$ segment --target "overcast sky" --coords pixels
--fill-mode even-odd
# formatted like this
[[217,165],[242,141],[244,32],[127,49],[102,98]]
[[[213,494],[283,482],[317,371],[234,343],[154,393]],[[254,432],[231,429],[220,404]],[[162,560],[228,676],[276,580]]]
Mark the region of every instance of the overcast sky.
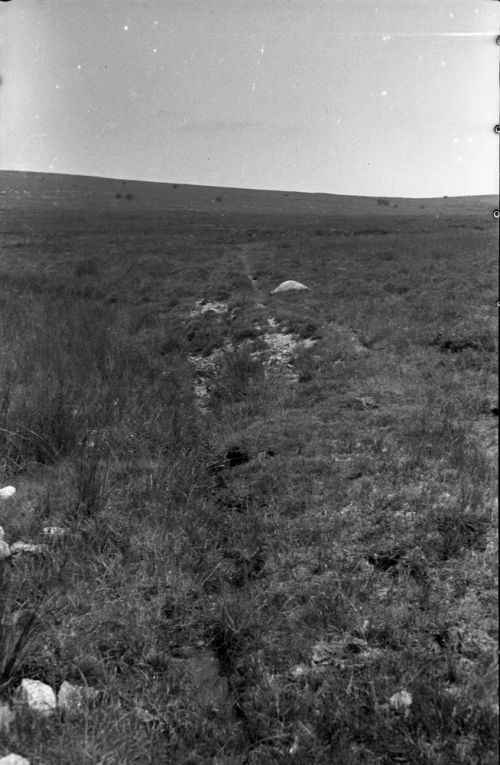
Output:
[[494,0],[15,0],[0,2],[0,168],[93,175],[197,184],[371,195],[426,196],[496,193],[498,189],[498,139],[492,131],[498,119],[498,72],[500,4]]

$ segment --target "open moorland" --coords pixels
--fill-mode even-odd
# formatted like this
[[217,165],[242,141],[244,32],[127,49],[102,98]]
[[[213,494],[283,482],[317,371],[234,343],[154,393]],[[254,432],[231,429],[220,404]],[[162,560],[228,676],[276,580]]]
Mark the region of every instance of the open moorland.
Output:
[[[72,177],[1,172],[0,185],[0,487],[15,487],[0,500],[0,755],[17,752],[35,765],[159,763],[492,764],[497,762],[496,452],[497,446],[497,223],[491,214],[498,201],[490,197],[411,200],[219,189]],[[57,692],[65,681],[81,691],[78,704],[40,712],[20,690],[25,679],[39,680]],[[283,280],[295,280],[309,289],[270,294]]]

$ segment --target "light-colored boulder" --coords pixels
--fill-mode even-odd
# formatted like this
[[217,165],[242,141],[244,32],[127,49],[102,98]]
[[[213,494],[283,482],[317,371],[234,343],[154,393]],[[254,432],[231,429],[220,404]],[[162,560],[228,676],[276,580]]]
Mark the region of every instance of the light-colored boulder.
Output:
[[16,488],[12,486],[9,485],[0,489],[0,499],[7,499],[13,496],[16,492]]
[[0,560],[8,558],[11,554],[10,547],[2,538],[0,541]]
[[389,703],[392,708],[396,710],[404,710],[407,714],[412,704],[412,697],[410,693],[406,690],[402,690],[390,696]]
[[286,280],[278,285],[275,289],[271,291],[271,294],[275,294],[288,291],[293,291],[310,290],[307,286],[303,284],[293,280]]
[[60,538],[64,537],[68,533],[66,528],[55,526],[49,526],[42,529],[42,534],[47,537],[56,538]]
[[0,541],[4,540],[5,534],[3,527],[0,526]]
[[60,710],[65,712],[66,716],[75,716],[84,710],[87,705],[96,699],[98,692],[97,690],[86,686],[76,686],[65,680],[60,687],[57,697],[57,703]]
[[57,700],[54,690],[48,685],[38,680],[24,678],[16,692],[16,701],[27,706],[31,710],[42,715],[49,715],[57,709]]
[[15,753],[11,753],[1,758],[0,759],[0,765],[30,765],[30,761],[27,759]]
[[34,554],[44,554],[47,550],[47,546],[38,544],[27,543],[19,540],[10,546],[10,550],[11,554],[27,553]]

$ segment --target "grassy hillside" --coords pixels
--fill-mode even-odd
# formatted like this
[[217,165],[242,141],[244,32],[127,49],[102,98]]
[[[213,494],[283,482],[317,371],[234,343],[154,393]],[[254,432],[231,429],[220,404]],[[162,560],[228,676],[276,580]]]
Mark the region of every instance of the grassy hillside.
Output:
[[139,211],[150,213],[163,211],[237,213],[276,213],[308,215],[369,215],[440,214],[486,214],[496,207],[495,197],[487,196],[426,199],[375,198],[371,197],[209,187],[170,183],[159,183],[55,174],[6,171],[0,171],[0,209],[41,211],[74,209],[107,211],[127,215]]
[[[0,726],[0,756],[14,750],[36,764],[161,762],[198,763],[496,763],[497,695],[496,691],[497,357],[497,222],[491,217],[494,199],[389,200],[202,188],[2,172],[0,276],[0,486],[15,485],[16,495],[0,502],[0,522],[9,545],[19,540],[47,545],[42,555],[15,555],[1,563],[0,703],[12,704],[22,677],[42,680],[57,690],[64,680],[98,690],[97,700],[73,717],[58,713],[44,719],[21,707],[9,726]],[[286,278],[304,283],[308,291],[270,294]],[[69,532],[60,539],[46,539],[43,527],[62,526]]]

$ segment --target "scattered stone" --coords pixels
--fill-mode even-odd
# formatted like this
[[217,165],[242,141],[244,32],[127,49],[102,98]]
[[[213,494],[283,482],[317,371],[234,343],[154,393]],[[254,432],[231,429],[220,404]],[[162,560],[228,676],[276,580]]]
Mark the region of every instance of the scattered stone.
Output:
[[351,396],[348,400],[348,405],[353,408],[361,410],[368,409],[374,409],[379,407],[378,403],[371,397],[359,397]]
[[296,665],[291,671],[291,673],[292,677],[296,679],[302,677],[306,676],[310,671],[310,668],[306,665],[302,663],[303,664]]
[[56,696],[52,688],[48,685],[38,680],[24,678],[22,681],[16,693],[16,700],[20,703],[25,705],[33,711],[42,715],[48,715],[55,711],[57,707],[57,701]]
[[378,403],[371,397],[363,397],[360,399],[364,408],[378,408]]
[[16,492],[16,488],[12,486],[7,486],[0,489],[0,499],[7,499],[13,496]]
[[51,526],[42,528],[42,535],[53,538],[60,538],[64,537],[67,533],[67,529],[62,527],[54,526]]
[[270,294],[275,294],[283,292],[292,291],[300,291],[309,290],[308,287],[296,281],[292,280],[286,280],[278,285]]
[[10,546],[3,540],[4,539],[0,540],[0,560],[10,557],[11,553]]
[[47,552],[47,546],[38,544],[27,543],[22,541],[17,541],[10,546],[10,550],[11,554],[27,553],[32,554],[42,554]]
[[299,746],[299,737],[296,735],[292,744],[288,751],[289,755],[293,756],[298,752]]
[[207,379],[215,372],[220,363],[224,353],[234,351],[233,344],[227,342],[223,347],[214,349],[208,356],[194,355],[188,357],[189,362],[194,365],[196,378],[193,386],[196,404],[200,412],[205,415],[208,411],[208,404],[210,391]]
[[3,527],[0,526],[0,541],[3,541],[5,536],[5,533]]
[[321,664],[330,663],[331,660],[336,650],[325,641],[321,640],[313,647],[311,658],[313,664]]
[[279,358],[279,354],[287,356],[290,356],[297,344],[296,336],[292,333],[280,332],[278,331],[273,333],[265,333],[263,337],[266,344],[273,354]]
[[0,765],[30,765],[30,761],[27,759],[15,753],[11,753],[1,758],[0,759]]
[[228,311],[228,305],[225,303],[217,301],[206,302],[202,299],[195,302],[195,307],[189,314],[191,318],[210,312],[221,315]]
[[10,708],[8,704],[0,703],[0,732],[8,732],[9,728],[11,724],[15,718],[15,714]]
[[68,716],[76,716],[84,710],[88,704],[94,701],[97,697],[98,691],[87,686],[76,686],[64,680],[57,695],[57,702],[58,708]]
[[412,697],[410,693],[405,690],[403,690],[396,693],[389,699],[389,703],[392,708],[398,710],[402,710],[405,712],[405,716],[409,714],[409,710],[412,704]]

